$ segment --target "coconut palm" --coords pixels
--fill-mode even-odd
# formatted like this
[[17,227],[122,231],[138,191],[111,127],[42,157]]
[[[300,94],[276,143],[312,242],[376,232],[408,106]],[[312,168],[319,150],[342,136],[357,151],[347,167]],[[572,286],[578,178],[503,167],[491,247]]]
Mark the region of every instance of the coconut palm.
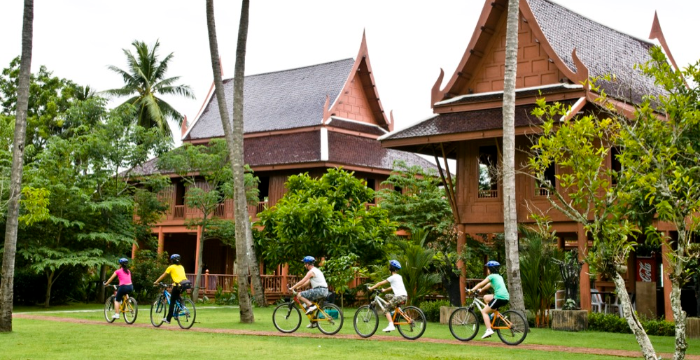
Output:
[[145,128],[158,128],[166,136],[172,136],[167,123],[168,119],[174,120],[178,125],[182,124],[183,116],[169,104],[157,96],[162,95],[178,95],[194,99],[192,91],[188,85],[175,85],[180,77],[165,78],[169,63],[173,57],[173,53],[168,54],[164,59],[160,60],[157,51],[160,45],[158,40],[150,50],[148,45],[140,41],[134,41],[132,44],[136,50],[135,54],[129,50],[122,49],[127,59],[128,69],[124,70],[114,66],[107,67],[122,76],[125,83],[124,87],[104,91],[105,94],[116,97],[132,96],[119,106],[130,104],[137,109],[137,124]]

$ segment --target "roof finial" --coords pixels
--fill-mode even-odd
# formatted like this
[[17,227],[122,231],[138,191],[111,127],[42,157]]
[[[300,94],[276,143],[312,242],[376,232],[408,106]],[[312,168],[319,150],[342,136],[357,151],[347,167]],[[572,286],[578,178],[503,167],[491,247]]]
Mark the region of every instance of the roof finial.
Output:
[[655,10],[654,19],[652,25],[652,27],[650,32],[649,39],[657,39],[662,47],[667,56],[669,60],[676,70],[680,70],[675,61],[671,53],[662,31],[660,23],[657,12]]
[[390,112],[390,118],[389,129],[388,129],[391,133],[394,129],[395,121],[394,122],[393,112],[393,108]]
[[185,115],[183,120],[181,124],[181,137],[185,137],[183,136],[186,134],[188,127],[187,116]]
[[326,95],[326,98],[324,106],[322,123],[324,124],[329,120],[331,115],[330,112],[329,108],[330,104],[329,95]]
[[589,77],[589,70],[577,55],[575,47],[572,52],[572,59],[576,67],[576,80],[583,85],[586,90],[590,90]]
[[440,86],[444,77],[444,72],[442,68],[440,68],[440,73],[438,77],[431,90],[431,105],[430,103],[431,108],[433,108],[435,103],[442,100],[443,93],[440,89]]

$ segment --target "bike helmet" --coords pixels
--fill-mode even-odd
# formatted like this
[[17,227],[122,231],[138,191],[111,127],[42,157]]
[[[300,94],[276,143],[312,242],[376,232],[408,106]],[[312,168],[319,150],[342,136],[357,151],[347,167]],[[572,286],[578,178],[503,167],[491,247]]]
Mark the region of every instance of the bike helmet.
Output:
[[485,266],[491,270],[497,271],[499,269],[500,265],[500,263],[496,261],[493,260],[486,262]]
[[129,260],[126,258],[120,258],[118,262],[119,262],[120,265],[128,264]]
[[305,256],[302,261],[305,264],[312,263],[312,265],[315,261],[315,258],[311,256]]
[[389,264],[391,269],[395,269],[397,270],[401,269],[401,265],[399,261],[395,260],[390,260]]
[[179,254],[174,254],[170,256],[170,260],[174,263],[179,264],[181,258]]

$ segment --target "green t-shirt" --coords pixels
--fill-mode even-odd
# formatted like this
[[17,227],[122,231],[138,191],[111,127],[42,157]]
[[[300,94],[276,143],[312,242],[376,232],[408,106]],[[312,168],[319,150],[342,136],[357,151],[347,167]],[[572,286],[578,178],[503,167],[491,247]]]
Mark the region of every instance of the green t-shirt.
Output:
[[501,275],[497,274],[491,274],[486,277],[490,282],[491,286],[494,290],[494,299],[509,300],[509,294],[506,287],[503,279]]

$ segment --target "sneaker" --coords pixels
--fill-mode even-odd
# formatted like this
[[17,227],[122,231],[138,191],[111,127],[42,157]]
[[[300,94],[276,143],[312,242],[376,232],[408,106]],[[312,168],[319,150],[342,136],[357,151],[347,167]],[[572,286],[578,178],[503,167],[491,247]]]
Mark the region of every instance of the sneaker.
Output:
[[167,318],[163,318],[162,321],[163,323],[170,324],[170,321],[167,320]]
[[305,327],[307,328],[316,328],[318,327],[318,323],[317,322],[314,322],[310,323],[310,324]]
[[311,314],[313,311],[317,309],[318,308],[314,305],[313,305],[309,307],[306,312],[307,315]]
[[395,324],[389,324],[387,327],[382,330],[382,331],[386,332],[390,332],[395,330],[396,329],[394,325]]
[[482,337],[482,339],[488,338],[489,337],[493,335],[494,333],[494,332],[491,328],[487,329]]
[[117,313],[118,314],[115,314],[111,317],[114,319],[119,319],[120,317],[121,316]]

